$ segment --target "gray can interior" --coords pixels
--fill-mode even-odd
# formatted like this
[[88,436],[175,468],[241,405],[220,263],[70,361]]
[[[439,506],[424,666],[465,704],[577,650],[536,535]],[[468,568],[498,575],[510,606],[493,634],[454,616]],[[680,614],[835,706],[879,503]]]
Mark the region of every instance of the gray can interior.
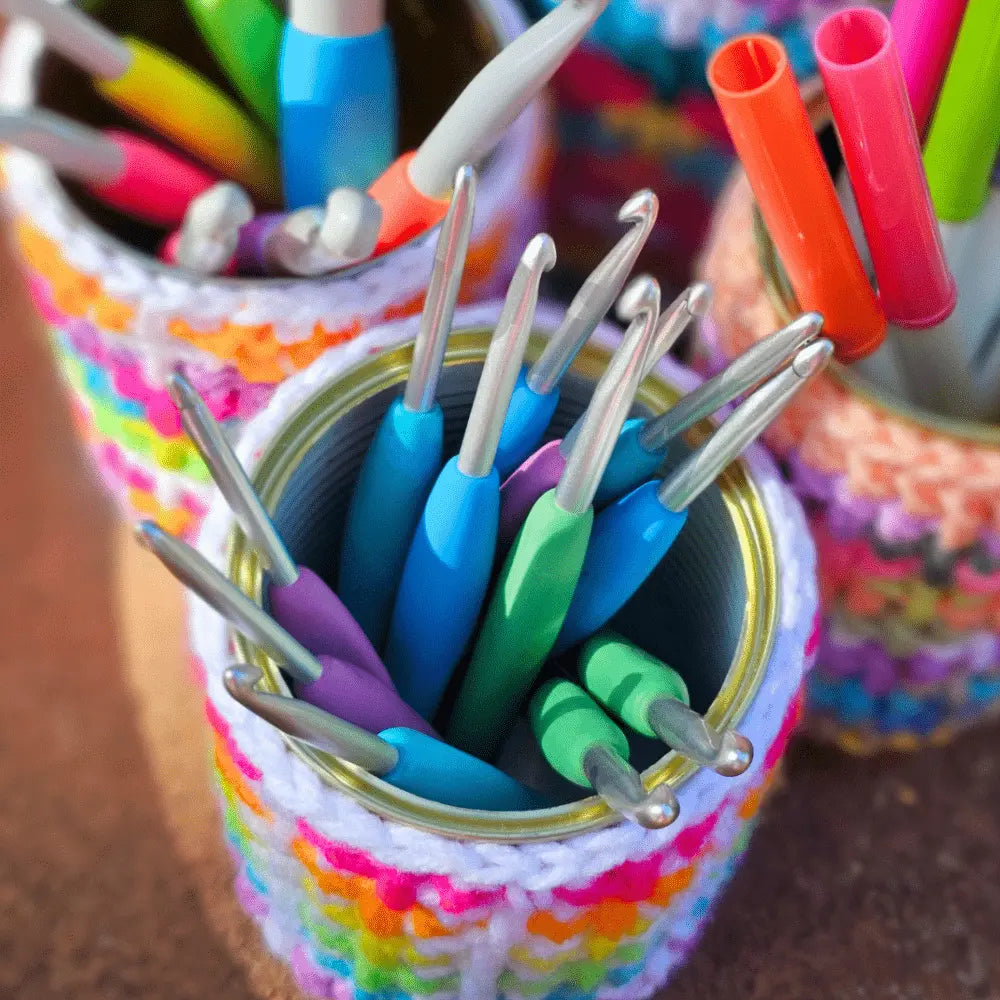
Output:
[[[680,672],[689,686],[693,707],[704,713],[717,696],[731,668],[743,630],[747,604],[747,591],[740,546],[720,491],[713,486],[693,504],[689,521],[671,550],[648,581],[612,625]],[[335,584],[343,524],[357,472],[380,419],[400,390],[398,382],[379,391],[327,429],[292,472],[275,510],[275,523],[296,561],[313,569],[331,584]],[[467,362],[444,368],[438,397],[446,416],[446,455],[456,454],[482,366]],[[514,732],[500,760],[504,769],[547,791],[562,803],[579,799],[581,790],[561,781],[541,762],[525,724]],[[547,437],[561,437],[586,406],[593,383],[572,370],[563,381],[560,403]],[[633,765],[642,771],[664,756],[663,744],[631,733]],[[547,664],[543,676],[576,674],[573,652]],[[667,459],[668,468],[688,451],[681,443]]]

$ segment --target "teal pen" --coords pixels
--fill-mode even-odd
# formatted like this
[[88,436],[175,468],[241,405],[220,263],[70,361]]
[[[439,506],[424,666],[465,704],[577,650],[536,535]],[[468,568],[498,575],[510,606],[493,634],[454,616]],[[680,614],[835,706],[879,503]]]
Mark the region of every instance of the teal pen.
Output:
[[397,84],[391,33],[385,22],[384,0],[291,0],[279,61],[280,141],[286,208],[293,210],[324,203],[332,190],[339,187],[366,189],[394,162],[398,140]]

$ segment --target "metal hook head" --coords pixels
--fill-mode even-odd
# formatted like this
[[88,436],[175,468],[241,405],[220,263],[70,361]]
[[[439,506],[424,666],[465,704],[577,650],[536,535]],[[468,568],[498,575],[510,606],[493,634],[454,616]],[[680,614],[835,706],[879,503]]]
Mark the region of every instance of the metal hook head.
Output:
[[679,804],[672,790],[668,784],[664,783],[649,791],[643,803],[634,809],[632,816],[639,825],[647,829],[662,829],[672,824],[678,817],[680,810]]
[[798,352],[792,362],[792,366],[796,374],[802,378],[809,378],[816,374],[826,366],[833,354],[834,346],[830,340],[821,339],[804,348]]
[[752,743],[743,735],[733,730],[727,730],[722,734],[719,750],[713,768],[719,775],[727,777],[735,777],[744,773],[749,767],[753,760],[754,752]]
[[616,307],[616,314],[621,322],[630,323],[642,314],[650,311],[659,306],[660,293],[658,284],[654,278],[647,274],[642,274],[633,279],[625,288],[619,298]]
[[522,263],[533,273],[539,271],[546,272],[550,271],[557,261],[557,252],[554,240],[548,234],[542,233],[535,236],[528,244],[522,256]]
[[263,677],[263,673],[259,667],[251,664],[235,664],[230,666],[224,671],[223,678],[224,687],[235,700],[245,705],[251,701],[255,686]]
[[649,189],[643,189],[632,195],[619,210],[617,218],[620,223],[631,224],[648,223],[654,221],[658,213],[659,202],[655,193]]
[[705,282],[696,282],[689,289],[686,301],[686,308],[693,317],[700,318],[706,314],[711,303],[712,295],[712,287]]

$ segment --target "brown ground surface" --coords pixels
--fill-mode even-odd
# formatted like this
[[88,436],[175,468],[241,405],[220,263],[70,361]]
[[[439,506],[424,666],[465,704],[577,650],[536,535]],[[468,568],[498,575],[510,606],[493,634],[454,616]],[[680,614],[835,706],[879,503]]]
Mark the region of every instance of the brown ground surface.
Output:
[[[4,246],[0,250],[2,389],[0,393],[0,635],[0,997],[105,1000],[140,996],[149,1000],[237,1000],[296,996],[283,969],[269,959],[229,893],[230,871],[209,792],[200,714],[181,654],[180,601],[176,589],[120,529],[72,437],[70,419],[44,343]],[[663,1000],[811,1000],[815,998],[929,998],[947,1000],[1000,997],[998,854],[1000,843],[1000,775],[995,724],[948,747],[912,757],[858,762],[799,744],[790,755],[787,784],[773,799],[746,861],[693,960],[663,995]]]

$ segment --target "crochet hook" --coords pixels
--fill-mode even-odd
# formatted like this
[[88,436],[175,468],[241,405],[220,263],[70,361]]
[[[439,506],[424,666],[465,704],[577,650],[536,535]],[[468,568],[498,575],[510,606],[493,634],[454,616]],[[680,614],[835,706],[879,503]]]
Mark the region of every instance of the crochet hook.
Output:
[[55,4],[47,0],[0,0],[0,12],[36,22],[51,47],[94,77],[95,88],[112,103],[222,174],[236,179],[269,201],[278,200],[276,152],[269,140],[235,103],[207,80],[169,54],[135,38],[120,38],[70,3]]
[[373,250],[381,220],[381,208],[364,192],[342,187],[330,194],[325,209],[310,208],[291,213],[272,212],[255,215],[247,192],[234,182],[221,182],[189,205],[181,229],[168,238],[160,255],[165,260],[204,274],[237,273],[244,275],[287,274],[316,277],[367,259]]
[[235,272],[235,256],[239,241],[240,228],[254,218],[254,206],[244,189],[233,182],[225,181],[217,184],[191,201],[185,213],[181,228],[171,235],[165,243],[160,256],[165,261],[199,274],[206,275]]
[[436,394],[470,240],[476,192],[476,174],[471,166],[463,166],[456,176],[452,201],[438,239],[433,268],[413,352],[413,360],[403,395],[394,400],[380,423],[360,469],[345,523],[337,592],[377,649],[383,646],[406,555],[429,494],[442,463],[444,416]]
[[296,564],[282,541],[226,437],[205,403],[188,380],[179,373],[174,373],[168,383],[168,391],[179,412],[183,425],[209,470],[216,484],[252,543],[265,560],[270,571],[266,591],[270,607],[276,619],[300,642],[312,649],[355,664],[382,680],[389,682],[386,668],[362,630],[339,599],[321,578],[310,569]]
[[500,480],[493,462],[500,431],[532,327],[542,274],[553,266],[557,254],[550,236],[541,234],[529,242],[512,281],[488,351],[458,456],[445,464],[430,493],[408,551],[393,611],[385,654],[390,673],[404,699],[428,719],[434,715],[451,676],[473,632],[488,587],[496,544]]
[[649,829],[660,829],[670,825],[679,816],[679,805],[670,786],[664,783],[647,792],[640,776],[629,763],[629,745],[625,734],[579,686],[565,679],[554,679],[541,686],[532,699],[530,709],[533,732],[546,760],[565,779],[581,787],[590,788],[613,810]]
[[231,624],[284,666],[293,678],[297,695],[312,704],[345,716],[355,724],[372,731],[402,724],[429,733],[434,732],[398,695],[390,682],[382,680],[349,661],[325,654],[315,655],[296,640],[262,609],[213,566],[195,549],[165,532],[152,522],[141,522],[136,528],[136,536],[140,544],[155,555],[177,579]]
[[559,401],[561,380],[577,355],[616,299],[654,227],[658,211],[658,200],[651,190],[643,190],[633,195],[619,211],[618,222],[632,226],[589,276],[572,301],[561,324],[549,340],[537,361],[519,374],[501,434],[496,463],[502,480],[522,463],[537,445],[549,424]]
[[[601,507],[624,495],[654,477],[665,457],[670,443],[698,422],[760,384],[790,362],[802,348],[819,336],[824,321],[818,313],[807,313],[750,347],[723,371],[680,399],[671,409],[656,417],[631,419],[625,424],[597,493],[596,504]],[[701,312],[707,308],[707,294]]]
[[457,168],[464,163],[477,164],[494,149],[504,131],[536,97],[607,6],[610,0],[563,0],[559,5],[499,52],[466,87],[417,150],[400,156],[369,188],[369,192],[383,207],[383,225],[375,253],[381,254],[432,228],[442,220],[448,208],[448,191]]
[[549,803],[540,795],[497,769],[422,732],[406,728],[391,728],[374,736],[360,728],[304,702],[256,690],[263,674],[258,667],[239,663],[226,669],[223,680],[228,693],[238,702],[282,732],[370,772],[396,787],[428,800],[460,808],[516,812],[545,808]]
[[[500,545],[505,548],[512,543],[533,505],[542,495],[555,486],[563,472],[581,423],[581,417],[564,438],[548,442],[521,463],[501,486]],[[653,370],[684,330],[692,317],[702,314],[708,305],[707,285],[695,284],[681,294],[662,314],[646,362],[646,374]],[[641,298],[645,288],[646,276],[641,276],[632,282],[622,295],[618,310],[619,317],[628,322],[640,313],[642,306]],[[626,420],[612,454],[612,459],[623,450],[622,439],[635,421]],[[602,483],[608,474],[606,470]]]
[[645,305],[629,328],[596,388],[558,485],[535,502],[511,549],[496,582],[449,724],[448,741],[487,760],[494,755],[556,639],[583,564],[593,521],[592,500],[608,457],[645,372],[647,355],[656,330],[660,300],[660,286],[651,278],[645,278]]
[[283,26],[282,17],[271,0],[185,0],[189,14],[216,60],[238,93],[259,119],[272,133],[276,132],[278,120],[277,71]]
[[294,209],[322,202],[337,186],[367,187],[390,165],[397,152],[398,136],[397,85],[391,32],[385,21],[385,0],[290,0],[278,64],[277,85],[281,108],[280,125],[283,181],[287,206]]
[[117,130],[94,130],[73,120],[43,109],[0,110],[0,142],[17,146],[47,159],[55,171],[81,181],[92,195],[111,207],[150,224],[168,227],[180,223],[191,200],[207,191],[216,183],[216,176],[167,149],[137,135]]
[[753,759],[753,746],[746,737],[732,729],[719,731],[710,726],[703,717],[691,709],[686,684],[677,672],[617,633],[605,630],[587,642],[582,651],[579,664],[580,678],[587,691],[602,705],[638,733],[648,737],[659,739],[682,755],[727,777],[738,776],[746,771]]
[[704,445],[687,458],[662,482],[650,481],[608,507],[597,517],[578,584],[554,649],[561,652],[583,640],[605,625],[628,601],[669,551],[686,522],[690,505],[713,482],[723,469],[769,425],[797,392],[826,366],[834,348],[830,341],[822,339],[802,349],[789,366],[748,397]]

